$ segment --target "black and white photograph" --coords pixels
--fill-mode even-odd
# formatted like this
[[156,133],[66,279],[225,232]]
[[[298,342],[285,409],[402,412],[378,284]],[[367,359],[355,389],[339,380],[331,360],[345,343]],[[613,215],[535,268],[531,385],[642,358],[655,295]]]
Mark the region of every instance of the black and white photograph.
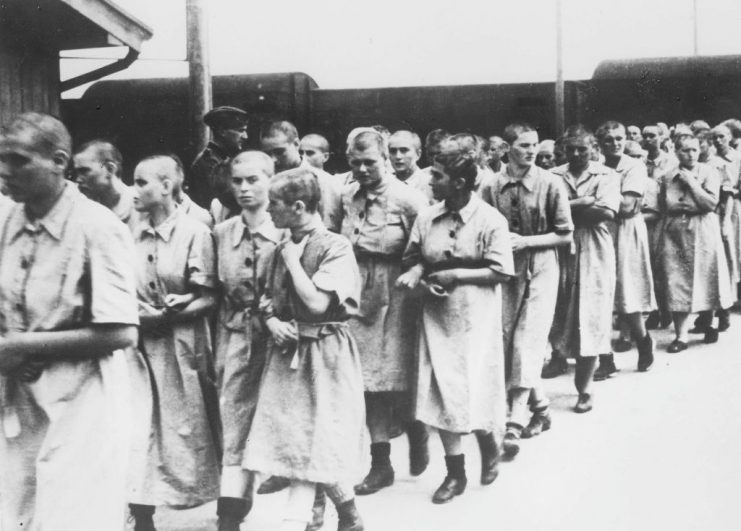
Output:
[[255,1],[229,0],[0,0],[0,531],[657,531],[735,531],[741,527],[736,505],[741,479],[741,198],[741,3],[736,0],[493,0]]

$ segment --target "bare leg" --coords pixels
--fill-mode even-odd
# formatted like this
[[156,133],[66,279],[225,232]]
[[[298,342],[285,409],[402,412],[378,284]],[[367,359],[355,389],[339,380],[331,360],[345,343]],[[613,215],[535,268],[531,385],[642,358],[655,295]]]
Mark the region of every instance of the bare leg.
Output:
[[457,433],[454,433],[443,430],[439,430],[440,437],[446,456],[463,454],[461,440],[461,435]]
[[310,482],[302,481],[292,480],[289,489],[289,497],[288,504],[281,528],[281,531],[305,531],[307,524],[312,520],[312,511],[315,495],[316,484]]

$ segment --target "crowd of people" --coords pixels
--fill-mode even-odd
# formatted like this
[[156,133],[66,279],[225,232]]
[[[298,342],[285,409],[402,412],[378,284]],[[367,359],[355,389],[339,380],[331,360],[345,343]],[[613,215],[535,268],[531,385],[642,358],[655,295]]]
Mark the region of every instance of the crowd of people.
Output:
[[[349,133],[344,151],[350,171],[333,176],[323,170],[332,150],[323,135],[300,136],[293,124],[281,120],[261,125],[258,150],[246,150],[248,114],[234,107],[218,107],[204,117],[213,139],[187,170],[176,155],[158,152],[137,162],[130,187],[122,179],[123,156],[114,144],[100,138],[74,147],[70,133],[58,119],[37,112],[20,115],[0,134],[0,414],[0,510],[3,528],[49,530],[122,529],[127,503],[135,531],[153,531],[156,507],[191,507],[217,499],[218,531],[237,531],[260,493],[289,489],[282,530],[320,530],[328,498],[338,509],[338,531],[364,530],[354,499],[394,485],[390,440],[406,433],[411,476],[423,474],[430,460],[429,434],[436,431],[442,443],[447,473],[431,502],[443,504],[464,493],[468,480],[461,437],[474,433],[481,454],[480,483],[494,483],[502,460],[516,459],[522,438],[535,437],[553,425],[543,379],[564,375],[574,357],[575,413],[586,413],[594,407],[594,382],[617,375],[613,352],[637,350],[636,370],[647,372],[655,363],[651,329],[673,325],[675,337],[666,350],[675,354],[688,348],[691,332],[713,344],[727,328],[741,273],[740,122],[634,126],[608,120],[593,132],[581,125],[570,126],[558,139],[541,139],[535,127],[515,122],[488,139],[469,133],[429,132],[424,141],[413,131],[363,125]],[[360,470],[367,442],[371,457],[370,470]]]

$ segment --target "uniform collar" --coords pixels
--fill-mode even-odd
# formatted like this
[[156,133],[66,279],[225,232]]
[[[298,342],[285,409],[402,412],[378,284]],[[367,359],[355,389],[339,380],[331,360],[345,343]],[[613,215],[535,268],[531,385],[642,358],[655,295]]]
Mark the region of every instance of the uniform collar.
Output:
[[536,167],[534,165],[529,168],[527,172],[523,177],[519,178],[512,176],[510,172],[510,166],[505,166],[502,172],[501,172],[505,179],[505,186],[513,185],[514,186],[521,184],[524,188],[530,192],[532,192],[534,187]]
[[207,145],[206,149],[210,151],[217,156],[223,159],[229,158],[229,154],[220,146],[213,141],[209,141]]
[[238,221],[234,222],[231,229],[232,246],[237,248],[245,237],[254,234],[258,234],[266,239],[271,241],[277,244],[282,238],[282,231],[275,227],[269,214],[258,227],[251,231],[244,221],[240,213],[237,217]]
[[169,242],[179,217],[186,214],[181,208],[176,207],[173,213],[164,221],[156,227],[152,227],[150,217],[148,214],[143,214],[138,223],[135,230],[136,240],[141,239],[145,234],[152,237],[158,236],[165,242]]
[[432,219],[436,220],[447,215],[460,217],[463,223],[468,223],[471,218],[474,214],[482,201],[475,193],[472,193],[470,201],[461,209],[457,211],[449,210],[444,200],[435,204],[429,208],[434,208],[435,212]]
[[65,183],[65,187],[56,202],[45,216],[34,221],[30,220],[26,214],[24,205],[20,205],[15,211],[13,218],[10,232],[15,239],[25,228],[30,226],[42,228],[52,237],[57,240],[61,240],[62,234],[67,221],[75,204],[82,196],[78,189],[69,183]]
[[381,180],[376,187],[371,190],[367,190],[360,186],[359,185],[357,190],[354,195],[356,197],[361,196],[365,196],[369,200],[375,201],[386,192],[390,184],[391,175],[384,174]]

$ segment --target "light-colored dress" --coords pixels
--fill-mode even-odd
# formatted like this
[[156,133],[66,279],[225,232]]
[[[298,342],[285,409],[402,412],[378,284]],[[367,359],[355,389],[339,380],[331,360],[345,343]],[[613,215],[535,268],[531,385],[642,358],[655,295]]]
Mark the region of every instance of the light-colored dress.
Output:
[[[502,285],[504,348],[507,365],[507,383],[509,388],[533,388],[538,384],[544,359],[547,353],[550,324],[553,320],[559,284],[559,268],[558,249],[554,247],[541,249],[526,249],[514,253],[515,277]],[[534,165],[522,178],[514,178],[506,171],[497,174],[491,186],[482,191],[484,197],[492,198],[493,204],[507,219],[510,232],[525,236],[553,233],[568,234],[574,230],[565,185],[559,177]]]
[[389,175],[385,175],[379,185],[371,191],[366,191],[355,181],[345,186],[342,197],[342,234],[350,240],[358,263],[362,285],[359,310],[350,321],[351,330],[360,350],[365,390],[369,392],[406,391],[410,389],[414,370],[416,331],[419,308],[416,300],[406,292],[394,287],[401,270],[401,258],[418,212],[427,202],[421,193]]
[[428,168],[424,169],[424,170],[417,168],[414,173],[405,180],[400,181],[423,194],[427,200],[428,205],[435,202],[430,184],[431,178],[431,173]]
[[[2,403],[0,431],[0,526],[3,530],[62,531],[70,530],[121,529],[125,517],[127,464],[130,418],[127,369],[124,351],[102,352],[96,357],[48,361],[37,380],[31,382],[10,374],[0,377]],[[42,332],[111,324],[138,325],[133,266],[133,243],[129,231],[110,210],[84,197],[75,186],[68,183],[59,199],[44,217],[35,221],[27,219],[23,204],[14,204],[0,212],[0,333]]]
[[270,341],[265,371],[261,381],[256,411],[244,453],[243,467],[271,475],[312,482],[345,484],[356,481],[361,473],[365,419],[362,375],[358,349],[346,321],[357,309],[360,293],[360,279],[351,244],[343,236],[329,232],[317,219],[309,235],[301,260],[302,266],[317,288],[333,295],[333,301],[325,313],[319,316],[311,314],[296,293],[281,254],[282,244],[276,248],[268,278],[266,294],[262,298],[261,305],[266,317],[273,315],[283,321],[296,321],[300,338],[298,346],[280,347]]
[[730,148],[726,155],[717,154],[708,161],[708,165],[715,168],[719,174],[721,182],[721,191],[733,195],[732,209],[730,217],[731,221],[731,226],[724,240],[724,249],[730,277],[735,293],[735,285],[741,279],[741,200],[738,193],[741,176],[741,154]]
[[616,279],[615,301],[614,308],[616,313],[625,314],[640,312],[646,313],[656,309],[648,234],[645,222],[641,212],[646,191],[651,182],[648,178],[645,165],[637,159],[622,155],[615,170],[620,179],[620,195],[629,194],[636,198],[636,203],[632,212],[626,213],[619,212],[615,223]]
[[[418,336],[418,371],[415,418],[430,426],[456,433],[467,433],[477,429],[502,433],[506,420],[506,395],[503,354],[501,289],[499,285],[460,284],[452,287],[445,298],[425,297]],[[488,267],[501,274],[512,275],[514,271],[506,220],[498,211],[473,194],[468,204],[458,212],[449,211],[444,201],[423,209],[415,222],[403,260],[405,266],[424,265],[426,273],[453,267],[476,268]]]
[[216,226],[214,230],[217,250],[218,276],[222,291],[216,334],[216,363],[220,394],[220,411],[223,434],[224,451],[222,462],[224,466],[241,466],[244,448],[254,414],[260,381],[264,367],[269,334],[259,318],[259,298],[264,292],[273,251],[284,235],[284,231],[276,229],[269,217],[258,227],[251,231],[243,221],[242,216],[238,215]]
[[[143,504],[192,506],[217,498],[218,492],[217,428],[210,423],[219,421],[215,404],[216,386],[208,318],[202,317],[194,321],[176,324],[140,334],[140,347],[148,363],[154,396],[152,427],[146,477],[134,502]],[[161,310],[167,294],[185,294],[202,287],[216,288],[215,257],[213,239],[207,226],[195,220],[179,208],[166,220],[153,229],[147,216],[143,217],[134,231],[136,250],[137,295],[141,303]]]
[[[663,179],[660,197],[664,216],[663,230],[658,250],[658,260],[663,272],[662,279],[665,283],[663,290],[667,300],[667,306],[670,311],[692,313],[731,307],[733,300],[730,290],[730,280],[723,248],[718,217],[714,210],[707,211],[699,206],[690,191],[677,178],[678,171],[667,174]],[[693,174],[705,191],[712,196],[717,203],[720,193],[720,177],[715,169],[705,164],[699,164]]]
[[[566,356],[587,357],[609,353],[616,277],[616,266],[614,244],[608,221],[594,223],[583,221],[571,211],[575,227],[573,246],[561,252],[561,273],[556,314],[550,336],[553,346]],[[561,177],[566,185],[570,200],[587,196],[595,197],[595,206],[606,208],[617,213],[621,200],[619,180],[614,171],[596,162],[590,162],[588,168],[577,178],[570,174],[568,165],[560,166],[551,170]]]

